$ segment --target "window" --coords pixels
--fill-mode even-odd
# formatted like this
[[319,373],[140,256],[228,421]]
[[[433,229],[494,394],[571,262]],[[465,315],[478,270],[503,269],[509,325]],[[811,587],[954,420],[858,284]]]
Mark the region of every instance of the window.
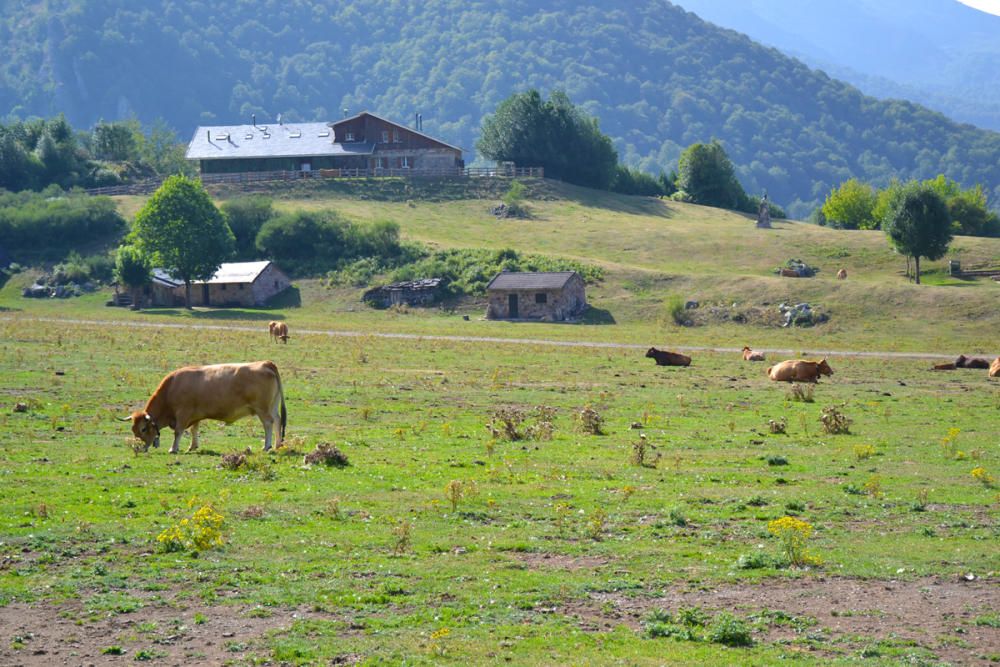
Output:
[[226,284],[222,284],[221,286],[221,290],[224,291],[228,290],[227,289],[227,285]]
[[382,131],[381,132],[381,143],[388,143],[389,141],[389,134],[388,130],[384,130]]
[[274,287],[277,288],[279,287],[279,282],[278,280],[274,280]]
[[376,159],[376,168],[379,169],[384,169],[385,167],[385,158],[380,157]]
[[535,293],[535,304],[543,304],[547,303],[547,293]]
[[352,131],[346,131],[345,134],[345,141],[347,142],[351,142],[355,141],[354,134]]
[[239,284],[238,287],[240,291],[243,291],[245,287],[245,285],[243,284]]
[[394,130],[393,133],[393,142],[395,143],[399,143],[401,142],[401,138],[400,133],[398,130]]
[[400,159],[400,167],[403,168],[408,168],[411,166],[410,163],[409,156],[402,156]]

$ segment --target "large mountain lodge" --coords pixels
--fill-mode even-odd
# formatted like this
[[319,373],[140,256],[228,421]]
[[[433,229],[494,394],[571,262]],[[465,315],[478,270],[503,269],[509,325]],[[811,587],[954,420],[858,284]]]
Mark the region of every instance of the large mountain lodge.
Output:
[[363,170],[369,172],[383,170],[438,170],[464,168],[462,149],[429,136],[420,131],[388,120],[367,111],[335,122],[285,123],[257,124],[255,120],[248,125],[198,127],[187,149],[187,160],[197,160],[201,174],[221,174],[257,172],[331,170]]

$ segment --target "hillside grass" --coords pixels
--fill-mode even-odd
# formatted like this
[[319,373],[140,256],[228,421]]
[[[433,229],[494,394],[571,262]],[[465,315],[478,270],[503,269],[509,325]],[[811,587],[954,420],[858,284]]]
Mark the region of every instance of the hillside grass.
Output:
[[[317,281],[299,281],[303,308],[272,313],[290,320],[293,326],[376,329],[388,331],[610,341],[663,345],[761,347],[794,349],[857,350],[995,354],[1000,323],[1000,283],[987,280],[957,280],[946,275],[947,259],[960,258],[964,267],[1000,267],[1000,239],[956,237],[948,256],[937,262],[924,262],[926,285],[912,285],[904,276],[905,260],[891,251],[883,232],[837,230],[794,221],[776,221],[772,230],[757,230],[749,216],[711,208],[647,198],[610,194],[548,181],[531,182],[530,219],[497,219],[489,213],[493,199],[412,200],[376,192],[368,198],[344,194],[321,184],[297,188],[275,197],[278,210],[332,208],[356,221],[391,220],[400,224],[404,237],[437,248],[505,248],[574,259],[603,266],[607,279],[588,288],[588,299],[595,310],[582,326],[480,322],[485,305],[472,301],[431,310],[411,309],[408,313],[368,311],[360,302],[361,290],[327,290]],[[787,329],[751,324],[737,325],[718,317],[706,326],[677,327],[665,312],[667,302],[673,297],[699,301],[703,306],[734,310],[775,309],[780,302],[817,304],[831,315],[829,323],[809,329]],[[84,313],[95,309],[68,304],[28,304],[15,295],[16,282],[0,294],[0,306],[41,313]],[[793,257],[820,269],[815,279],[793,279],[776,277],[773,270]],[[151,312],[127,317],[158,320],[191,317],[209,320],[220,313]],[[127,217],[140,208],[143,198],[122,197],[118,204]],[[849,271],[846,282],[834,279],[840,267]],[[267,319],[271,316],[247,311],[247,319]],[[121,310],[93,316],[121,316]],[[222,316],[238,319],[239,310]]]
[[[367,664],[734,664],[840,664],[931,660],[960,638],[982,654],[974,620],[991,612],[974,604],[946,636],[832,635],[806,617],[794,631],[751,620],[753,609],[730,609],[750,626],[756,647],[735,649],[711,643],[649,637],[643,628],[645,609],[678,610],[667,590],[771,585],[791,577],[805,587],[822,580],[927,581],[974,572],[993,587],[1000,560],[996,547],[997,492],[969,474],[977,466],[999,476],[1000,387],[981,371],[931,372],[924,360],[839,359],[811,403],[792,400],[788,386],[768,382],[762,364],[746,364],[735,354],[699,354],[687,369],[655,367],[640,351],[375,337],[341,339],[299,333],[286,345],[271,344],[262,330],[144,329],[0,318],[0,473],[0,606],[48,608],[77,624],[81,637],[115,619],[100,647],[169,652],[177,660],[198,660],[182,639],[199,619],[289,616],[299,619],[227,642],[233,664],[324,664],[348,658]],[[142,405],[164,373],[185,364],[272,358],[281,370],[289,416],[287,448],[261,455],[259,422],[203,423],[198,454],[168,455],[169,429],[160,449],[134,455],[128,426],[113,420]],[[163,551],[156,537],[208,503],[223,515],[222,545],[193,555]],[[506,405],[528,411],[542,405],[553,409],[551,439],[495,440],[487,428],[494,410]],[[767,523],[791,513],[816,528],[807,548],[823,565],[789,569]],[[303,455],[322,442],[333,443],[350,459],[347,469],[302,466]],[[831,405],[853,420],[848,434],[824,434],[819,415]],[[17,662],[33,645],[30,637],[0,646],[0,661]],[[583,431],[575,415],[588,406],[603,419],[602,436]],[[252,448],[251,465],[226,471],[221,456]],[[471,490],[452,508],[445,489],[454,480]],[[647,443],[646,467],[635,464],[634,447]],[[785,420],[787,434],[770,434],[769,420]],[[739,567],[740,556],[760,561],[753,570]],[[174,621],[141,625],[153,613]],[[711,601],[704,611],[711,618],[721,606]]]

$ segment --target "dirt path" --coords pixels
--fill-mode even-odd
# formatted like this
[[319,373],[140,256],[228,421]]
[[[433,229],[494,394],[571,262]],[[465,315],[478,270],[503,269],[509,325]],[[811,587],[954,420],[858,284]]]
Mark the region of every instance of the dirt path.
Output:
[[[371,337],[393,339],[462,342],[603,349],[625,349],[646,350],[650,345],[626,343],[582,341],[566,341],[546,339],[421,334],[322,329],[304,329],[296,328],[293,334],[338,337]],[[237,325],[142,322],[123,320],[93,320],[69,318],[14,317],[0,315],[0,321],[39,322],[67,324],[86,326],[108,326],[142,329],[171,329],[233,331],[260,333],[266,329],[263,324],[253,326]],[[929,352],[904,352],[812,349],[807,356],[840,357],[904,358],[953,361],[956,356]],[[670,349],[688,352],[741,353],[743,348],[703,346],[670,346]],[[799,355],[802,349],[778,348],[759,348],[760,352],[793,356]]]

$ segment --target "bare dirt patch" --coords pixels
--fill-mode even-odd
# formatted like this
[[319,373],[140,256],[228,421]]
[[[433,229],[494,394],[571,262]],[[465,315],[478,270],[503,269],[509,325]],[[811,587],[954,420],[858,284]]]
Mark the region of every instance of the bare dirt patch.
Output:
[[572,570],[593,569],[604,566],[611,562],[608,558],[588,556],[573,556],[543,552],[519,552],[511,554],[514,558],[530,568],[537,569],[543,568],[548,569]]
[[[33,604],[15,603],[0,608],[0,664],[7,666],[97,665],[134,664],[136,660],[152,660],[158,665],[186,666],[196,664],[217,665],[269,651],[264,642],[267,634],[289,628],[296,619],[318,614],[283,608],[268,608],[264,611],[251,607],[218,605],[214,606],[161,604],[144,606],[136,612],[94,616],[86,611],[81,603],[74,601],[58,605],[43,603]],[[345,655],[338,664],[355,664],[359,656]]]
[[[810,636],[828,638],[818,644],[814,641],[809,649],[835,654],[859,652],[882,639],[897,645],[912,644],[929,650],[941,659],[956,664],[986,664],[1000,655],[1000,629],[976,623],[976,619],[1000,611],[1000,580],[993,578],[966,580],[962,578],[923,578],[910,581],[894,580],[867,580],[832,577],[815,579],[774,579],[755,584],[726,584],[702,587],[678,586],[648,595],[632,597],[618,593],[593,593],[589,600],[569,602],[561,606],[560,612],[576,617],[584,629],[606,628],[623,623],[637,630],[641,629],[643,619],[654,609],[675,611],[682,607],[698,607],[713,611],[728,611],[748,616],[767,609],[817,621],[808,630]],[[795,631],[784,625],[764,626],[754,638],[763,642],[794,641]]]

